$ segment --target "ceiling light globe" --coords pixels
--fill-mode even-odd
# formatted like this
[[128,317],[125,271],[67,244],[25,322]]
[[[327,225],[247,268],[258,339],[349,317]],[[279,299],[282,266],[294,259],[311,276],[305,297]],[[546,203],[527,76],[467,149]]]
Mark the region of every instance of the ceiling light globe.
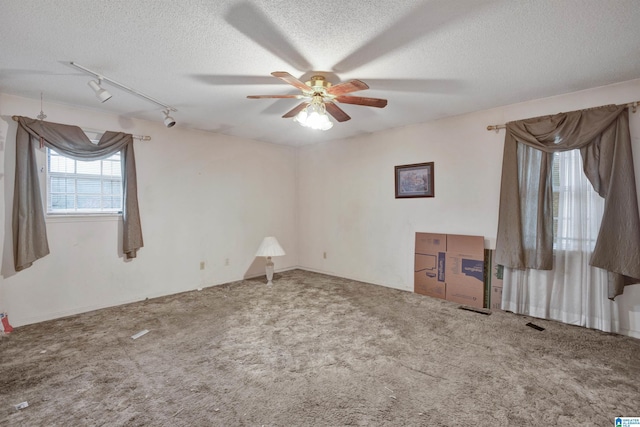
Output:
[[334,123],[327,118],[325,122],[324,120],[323,122],[320,129],[323,130],[328,130],[332,128]]
[[308,116],[306,109],[304,109],[295,116],[294,119],[295,121],[304,126],[306,126],[306,124]]
[[317,130],[322,120],[321,117],[322,117],[318,112],[314,111],[308,116],[307,122],[310,127]]

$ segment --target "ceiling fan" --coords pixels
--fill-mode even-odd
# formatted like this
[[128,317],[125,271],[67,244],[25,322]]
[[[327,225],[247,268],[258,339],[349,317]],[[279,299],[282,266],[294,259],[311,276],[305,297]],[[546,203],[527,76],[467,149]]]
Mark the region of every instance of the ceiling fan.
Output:
[[[286,118],[296,117],[294,119],[304,125],[310,121],[309,127],[326,130],[332,126],[325,114],[325,110],[339,122],[350,120],[350,116],[341,109],[336,103],[341,103],[383,108],[388,104],[386,99],[351,96],[346,94],[366,89],[370,86],[359,80],[353,80],[333,85],[321,75],[313,75],[308,82],[304,83],[287,72],[278,71],[270,74],[301,90],[302,94],[292,95],[251,95],[246,98],[253,99],[274,98],[278,99],[287,98],[301,99],[304,101],[281,117]],[[318,128],[313,125],[314,121],[311,117],[314,112],[319,119],[324,116],[324,120],[318,123]]]

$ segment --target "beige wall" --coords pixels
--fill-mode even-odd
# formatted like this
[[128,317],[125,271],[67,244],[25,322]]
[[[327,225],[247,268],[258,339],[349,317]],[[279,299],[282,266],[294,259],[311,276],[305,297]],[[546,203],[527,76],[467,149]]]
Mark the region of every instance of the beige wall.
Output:
[[[16,326],[109,306],[228,282],[263,272],[263,262],[252,257],[264,235],[276,235],[288,254],[275,260],[277,269],[300,267],[410,291],[413,287],[413,241],[415,231],[484,235],[486,248],[495,246],[503,133],[485,131],[486,125],[612,103],[640,100],[640,80],[470,114],[297,149],[237,138],[176,128],[166,129],[162,124],[126,119],[117,116],[46,103],[45,108],[49,121],[81,125],[88,128],[116,130],[153,136],[151,142],[136,142],[139,194],[145,245],[135,260],[126,263],[119,255],[118,221],[109,218],[60,220],[47,219],[51,255],[36,262],[33,267],[17,274],[12,271],[11,225],[14,161],[15,127],[10,115],[36,116],[41,107],[38,101],[0,94],[0,201],[0,234],[3,240],[0,285],[0,311],[8,311],[12,323]],[[435,161],[435,199],[394,199],[394,165]],[[640,338],[640,285],[633,285],[618,300],[623,332]],[[640,111],[630,116],[637,182],[640,189]]]
[[[640,100],[640,79],[630,82],[504,107],[376,133],[360,137],[309,146],[299,149],[299,263],[304,268],[411,291],[413,287],[413,252],[415,231],[479,235],[484,236],[486,248],[494,248],[497,226],[501,167],[504,132],[486,131],[486,125],[613,103],[623,103]],[[435,161],[435,198],[394,199],[394,165]],[[625,295],[619,298],[622,328],[640,338],[640,285],[626,288]],[[640,187],[640,110],[630,116],[636,169],[636,179]],[[388,108],[394,107],[391,100]]]
[[[152,136],[152,142],[135,141],[140,211],[145,245],[134,260],[128,262],[119,257],[119,219],[113,218],[47,219],[47,228],[51,254],[35,262],[32,267],[17,274],[13,270],[11,225],[16,123],[11,120],[11,115],[37,116],[41,103],[32,100],[0,94],[0,153],[2,172],[0,223],[0,235],[3,241],[0,286],[0,311],[8,311],[12,325],[17,326],[141,299],[180,292],[241,279],[246,275],[264,274],[264,262],[253,257],[264,236],[276,235],[288,255],[275,259],[277,270],[297,266],[295,204],[296,169],[294,148],[201,132],[182,130],[179,125],[168,130],[161,124],[120,118],[116,116],[47,103],[43,106],[49,121],[79,125],[86,128],[116,130]],[[38,156],[41,163],[45,158],[42,151]],[[205,269],[200,271],[200,262],[205,262]]]

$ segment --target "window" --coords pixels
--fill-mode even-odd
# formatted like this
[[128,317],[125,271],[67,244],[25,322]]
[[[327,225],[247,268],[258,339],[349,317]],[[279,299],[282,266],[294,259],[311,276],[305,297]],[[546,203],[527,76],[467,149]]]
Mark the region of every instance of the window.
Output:
[[604,209],[604,199],[597,194],[583,172],[582,160],[579,149],[553,153],[552,174],[553,202],[553,218],[554,250],[574,250],[592,251],[595,245]]
[[[122,186],[121,153],[117,153],[106,159],[93,161],[77,161],[64,156],[51,149],[47,148],[47,214],[84,214],[107,213],[118,213],[122,212],[123,197]],[[96,144],[99,139],[99,134],[86,132],[90,139]]]

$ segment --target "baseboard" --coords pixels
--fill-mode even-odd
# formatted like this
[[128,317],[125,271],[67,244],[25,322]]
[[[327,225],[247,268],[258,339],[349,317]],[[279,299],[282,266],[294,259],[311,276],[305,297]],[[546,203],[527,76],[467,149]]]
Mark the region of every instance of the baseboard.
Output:
[[[338,275],[334,273],[301,266],[298,266],[297,269],[303,270],[316,273],[323,274],[334,277],[344,278],[347,279],[376,285],[398,290],[404,291],[413,292],[413,289],[407,289],[392,287],[387,284],[383,283],[378,283],[364,279],[356,277],[350,276]],[[640,339],[640,332],[632,329],[620,329],[616,334],[627,336],[638,339]],[[545,319],[557,322],[567,324],[566,323],[551,319]],[[514,313],[510,314],[518,315]]]
[[336,277],[352,280],[364,283],[371,284],[388,288],[402,291],[413,292],[412,288],[409,289],[391,286],[387,283],[378,282],[367,279],[346,275],[339,275],[333,272],[319,270],[302,266],[298,266],[297,269],[326,275]]
[[[275,268],[274,273],[280,273],[293,270],[300,269],[300,267],[296,266],[291,266],[293,267],[288,267],[280,269],[276,269]],[[243,276],[243,278],[238,280],[254,279],[255,278],[266,276],[266,274],[264,273],[260,273],[258,274],[246,276]],[[235,280],[226,283],[231,283],[237,280]]]
[[[143,301],[147,299],[153,299],[197,290],[226,284],[234,282],[258,277],[265,276],[265,274],[259,274],[252,276],[242,277],[232,280],[220,283],[204,284],[200,284],[190,289],[179,290],[175,292],[165,293],[155,293],[140,295],[130,298],[103,304],[99,304],[72,308],[68,310],[58,311],[42,315],[23,318],[19,316],[10,316],[10,321],[13,327],[18,327],[47,321],[54,320],[94,311],[133,303]],[[294,266],[276,270],[277,273],[298,269],[300,267]]]
[[[13,327],[18,327],[58,319],[102,309],[143,301],[147,299],[159,298],[165,296],[176,295],[181,293],[194,291],[200,288],[202,289],[254,278],[266,276],[263,274],[257,274],[221,283],[217,283],[206,285],[200,285],[193,288],[170,293],[160,293],[134,297],[130,299],[122,300],[106,304],[99,304],[81,307],[55,312],[42,316],[37,316],[26,318],[12,317],[10,320]],[[294,270],[302,270],[334,277],[342,278],[402,291],[413,292],[413,289],[406,289],[390,286],[386,283],[377,282],[353,276],[338,275],[333,272],[320,270],[302,266],[291,266],[274,271],[277,273],[282,273]],[[618,334],[640,339],[640,332],[632,329],[620,329]]]
[[638,339],[640,339],[640,331],[638,331],[630,329],[620,329],[618,333],[621,335],[624,335],[632,337]]
[[11,322],[14,327],[18,327],[42,322],[60,319],[107,308],[115,307],[151,299],[191,291],[189,290],[168,294],[154,294],[142,297],[136,297],[129,299],[121,300],[110,303],[85,306],[50,313],[40,316],[36,316],[24,318],[16,317],[11,317]]

